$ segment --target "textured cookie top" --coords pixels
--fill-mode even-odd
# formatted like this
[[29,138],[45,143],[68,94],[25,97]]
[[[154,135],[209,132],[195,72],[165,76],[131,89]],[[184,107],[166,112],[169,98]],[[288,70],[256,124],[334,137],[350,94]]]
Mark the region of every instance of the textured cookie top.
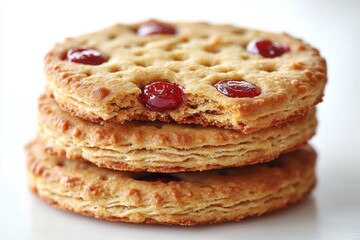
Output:
[[204,170],[234,166],[248,165],[272,160],[281,154],[302,146],[315,132],[317,124],[314,111],[309,111],[306,116],[300,119],[265,129],[249,135],[244,134],[240,131],[230,130],[214,127],[203,127],[195,125],[182,125],[171,123],[137,121],[127,122],[123,124],[96,124],[70,115],[59,108],[54,99],[43,94],[39,99],[39,115],[38,134],[51,152],[63,155],[70,159],[86,159],[100,166],[118,170],[164,172]]
[[[248,133],[303,115],[305,111],[321,100],[326,79],[326,63],[317,50],[299,40],[284,34],[276,34],[241,28],[228,25],[212,25],[204,23],[173,23],[172,26],[177,30],[175,34],[164,34],[140,35],[137,31],[144,23],[129,25],[119,24],[101,31],[68,39],[54,47],[45,57],[45,69],[47,77],[47,88],[55,97],[62,108],[73,114],[92,121],[123,123],[128,120],[152,120],[169,121],[174,120],[180,123],[192,123],[238,129]],[[157,111],[148,107],[144,102],[142,91],[151,82],[165,82],[179,84],[184,94],[182,101],[175,107],[167,111]],[[226,96],[213,86],[223,80],[245,81],[257,89],[258,95],[237,98]],[[248,44],[255,39],[267,39],[273,42],[285,45],[290,49],[279,56],[268,58],[249,50]],[[66,57],[67,51],[81,47],[97,49],[104,57],[99,65],[89,65],[69,61]]]

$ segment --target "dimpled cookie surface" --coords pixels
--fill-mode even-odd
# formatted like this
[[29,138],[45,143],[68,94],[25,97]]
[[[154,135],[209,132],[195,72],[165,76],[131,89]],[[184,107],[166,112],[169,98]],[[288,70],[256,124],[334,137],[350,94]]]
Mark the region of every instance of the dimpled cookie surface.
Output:
[[285,34],[278,34],[236,27],[229,25],[216,25],[204,23],[166,23],[152,20],[145,22],[127,25],[121,24],[92,33],[68,39],[56,45],[45,57],[45,69],[47,80],[47,91],[53,95],[62,109],[76,116],[96,122],[122,123],[126,121],[141,120],[185,123],[228,128],[242,131],[247,134],[280,123],[299,118],[322,99],[326,78],[326,61],[319,55],[319,51],[300,40]]

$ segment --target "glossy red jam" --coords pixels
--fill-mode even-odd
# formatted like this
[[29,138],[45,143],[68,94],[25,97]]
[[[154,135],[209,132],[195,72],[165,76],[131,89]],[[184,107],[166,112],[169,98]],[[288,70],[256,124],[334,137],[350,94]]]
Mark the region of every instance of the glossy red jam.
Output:
[[273,42],[269,40],[254,40],[249,43],[247,47],[247,51],[254,54],[259,54],[267,58],[272,58],[280,56],[286,52],[290,51],[290,49],[288,45],[281,43],[277,42]]
[[172,110],[176,109],[183,101],[183,90],[181,86],[175,83],[161,82],[153,82],[146,85],[143,89],[141,96],[141,100],[148,109],[161,112],[163,111]]
[[98,50],[84,47],[78,47],[80,48],[76,48],[68,50],[66,56],[66,60],[72,62],[90,65],[99,65],[107,61],[108,59],[100,52]]
[[142,36],[158,34],[164,34],[173,35],[177,33],[176,28],[171,25],[164,23],[156,21],[150,21],[143,24],[138,28],[137,33],[137,34]]
[[218,82],[213,86],[221,93],[228,97],[235,98],[252,98],[258,96],[261,92],[257,87],[250,83],[243,80],[236,80],[226,79]]

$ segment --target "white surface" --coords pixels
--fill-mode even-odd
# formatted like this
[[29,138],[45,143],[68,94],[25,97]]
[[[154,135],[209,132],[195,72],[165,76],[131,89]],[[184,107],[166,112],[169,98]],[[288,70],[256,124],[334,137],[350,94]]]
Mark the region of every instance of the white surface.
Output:
[[[133,0],[125,1],[66,1],[20,1],[10,0],[1,2],[1,15],[0,54],[1,58],[0,101],[0,239],[88,239],[216,239],[360,239],[360,79],[359,75],[360,67],[360,1],[248,1],[241,2],[223,0],[219,1],[137,1]],[[289,210],[267,216],[238,223],[192,228],[166,227],[104,222],[62,212],[46,205],[27,191],[25,172],[25,160],[23,145],[35,135],[37,97],[43,90],[44,81],[42,67],[44,54],[56,42],[66,37],[88,32],[119,22],[131,22],[145,19],[155,17],[166,20],[202,20],[216,22],[230,23],[274,31],[285,31],[302,38],[319,48],[328,61],[329,80],[324,101],[319,107],[318,115],[320,122],[317,136],[311,141],[318,151],[318,170],[319,182],[315,191],[307,201]]]

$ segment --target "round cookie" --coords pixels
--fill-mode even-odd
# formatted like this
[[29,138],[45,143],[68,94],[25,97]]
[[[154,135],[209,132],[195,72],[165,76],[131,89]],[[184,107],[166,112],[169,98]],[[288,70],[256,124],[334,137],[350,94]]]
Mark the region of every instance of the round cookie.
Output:
[[298,120],[285,123],[278,127],[274,126],[249,135],[244,134],[240,131],[230,130],[214,127],[205,127],[190,125],[180,125],[175,123],[127,122],[121,125],[117,124],[109,124],[101,125],[92,123],[70,115],[59,108],[54,99],[43,94],[39,99],[39,115],[38,134],[49,152],[72,159],[86,159],[101,167],[119,170],[159,172],[171,172],[205,170],[246,165],[269,161],[283,153],[298,149],[315,134],[317,123],[314,110],[309,111],[306,116]]
[[28,178],[31,189],[41,198],[58,208],[101,219],[139,223],[153,223],[186,225],[207,224],[240,220],[246,217],[257,216],[280,209],[297,202],[305,197],[314,187],[316,180],[314,171],[316,154],[310,147],[305,147],[271,162],[240,168],[233,168],[200,172],[175,173],[171,174],[123,172],[99,168],[87,162],[73,161],[47,154],[42,145],[35,141],[27,146],[28,160]]
[[53,48],[45,57],[45,67],[47,91],[54,95],[61,108],[75,116],[95,122],[121,123],[132,120],[175,121],[179,123],[200,124],[204,126],[215,126],[240,130],[247,134],[274,125],[301,117],[309,109],[322,100],[323,92],[327,77],[325,60],[319,55],[319,51],[307,44],[286,34],[278,34],[236,27],[229,25],[213,25],[205,23],[178,23],[166,24],[154,21],[127,25],[121,24],[93,33],[67,39]]

